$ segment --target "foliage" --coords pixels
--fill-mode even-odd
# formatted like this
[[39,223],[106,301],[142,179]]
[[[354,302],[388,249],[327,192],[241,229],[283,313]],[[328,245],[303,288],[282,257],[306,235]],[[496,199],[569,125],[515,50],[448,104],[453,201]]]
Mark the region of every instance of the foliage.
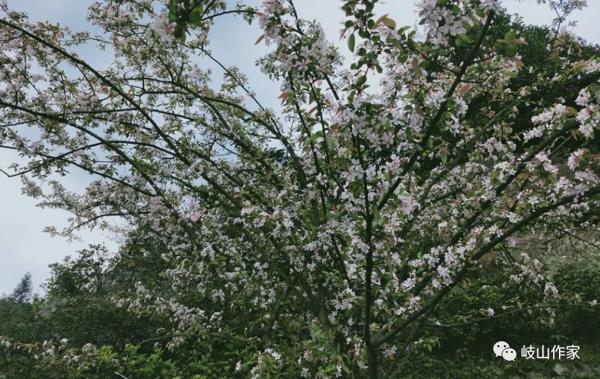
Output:
[[17,303],[26,303],[31,301],[32,297],[32,286],[31,275],[28,271],[20,281],[17,286],[7,299]]

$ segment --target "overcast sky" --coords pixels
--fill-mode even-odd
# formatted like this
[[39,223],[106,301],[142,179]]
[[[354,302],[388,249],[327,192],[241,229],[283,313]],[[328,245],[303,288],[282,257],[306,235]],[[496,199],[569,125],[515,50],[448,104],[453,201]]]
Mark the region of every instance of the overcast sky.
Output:
[[[118,244],[102,232],[94,231],[80,234],[84,242],[68,242],[63,239],[45,234],[42,229],[49,225],[64,226],[68,217],[67,212],[36,208],[36,200],[21,195],[19,179],[9,179],[0,175],[0,294],[11,292],[21,277],[28,271],[32,273],[36,290],[49,276],[48,265],[61,260],[64,256],[72,254],[90,243],[104,242],[114,250]],[[263,46],[255,46],[254,42],[261,33],[256,27],[249,27],[238,19],[223,19],[213,30],[211,42],[214,55],[228,66],[235,65],[248,75],[253,88],[265,104],[277,104],[278,85],[268,83],[252,63],[265,51]],[[85,18],[89,0],[7,0],[10,8],[26,11],[33,20],[48,20],[60,22],[77,30],[90,30]],[[314,18],[320,21],[331,41],[339,40],[340,22],[343,16],[337,0],[296,0],[296,5],[302,17],[310,19]],[[586,10],[577,13],[571,18],[579,22],[573,32],[589,41],[600,44],[600,25],[597,18],[600,13],[600,0],[588,0],[589,6]],[[519,13],[526,22],[539,25],[548,24],[553,16],[552,11],[534,0],[506,0],[503,5],[512,13]],[[414,26],[416,18],[414,0],[387,0],[378,11],[382,14],[387,13],[400,24]],[[79,52],[95,65],[102,67],[108,63],[108,58],[93,50]],[[86,178],[80,174],[65,178],[69,188],[80,189],[85,185]],[[0,149],[0,167],[6,168],[13,157],[7,152]]]

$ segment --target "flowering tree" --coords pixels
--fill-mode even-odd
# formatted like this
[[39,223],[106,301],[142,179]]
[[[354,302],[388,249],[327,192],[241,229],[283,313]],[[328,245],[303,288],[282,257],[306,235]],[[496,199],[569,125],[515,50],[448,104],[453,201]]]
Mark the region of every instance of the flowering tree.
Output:
[[[108,1],[92,4],[88,19],[100,32],[76,32],[52,23],[33,23],[3,3],[0,24],[0,142],[4,148],[15,150],[21,158],[4,174],[22,177],[25,194],[43,199],[41,205],[66,209],[74,215],[68,228],[53,233],[68,235],[82,227],[117,228],[108,221],[118,217],[121,232],[140,227],[158,242],[139,251],[140,256],[160,245],[167,286],[148,286],[139,280],[129,292],[115,295],[115,303],[131,312],[159,315],[170,319],[169,348],[202,338],[215,340],[233,338],[254,349],[231,364],[234,370],[264,377],[274,371],[303,376],[391,375],[397,357],[408,353],[423,321],[443,298],[469,274],[479,269],[479,260],[532,231],[552,237],[557,232],[552,225],[587,227],[597,222],[599,191],[596,129],[600,122],[600,62],[596,59],[575,61],[557,52],[557,69],[550,75],[539,66],[527,66],[518,52],[529,42],[513,30],[500,29],[501,4],[495,0],[424,0],[418,3],[422,29],[400,28],[390,16],[376,14],[376,0],[342,0],[344,15],[342,36],[353,57],[344,64],[338,48],[329,42],[318,23],[301,19],[291,1],[265,0],[259,9],[212,0],[172,1],[166,7],[150,0]],[[264,33],[257,40],[271,49],[259,62],[264,74],[281,85],[281,111],[264,107],[239,70],[221,65],[225,76],[219,88],[210,85],[211,76],[197,63],[206,58],[221,64],[209,52],[208,32],[219,17],[239,13],[248,22],[258,21]],[[553,284],[546,281],[532,260],[524,258],[515,263],[514,279],[540,285],[549,297],[557,294]],[[582,1],[550,1],[557,11],[556,34],[546,50],[560,52],[561,23],[569,12],[584,5]],[[83,193],[69,192],[58,179],[77,167],[95,177]],[[96,43],[113,60],[109,68],[101,70],[75,53],[78,47]]]

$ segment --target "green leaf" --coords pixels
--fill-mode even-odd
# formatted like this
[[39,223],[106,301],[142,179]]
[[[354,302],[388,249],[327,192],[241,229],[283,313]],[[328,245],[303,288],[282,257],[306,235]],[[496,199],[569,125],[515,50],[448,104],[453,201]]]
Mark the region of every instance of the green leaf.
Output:
[[360,76],[356,83],[356,87],[359,87],[366,83],[367,79],[367,76],[365,75],[361,75],[363,76]]
[[512,43],[512,41],[516,38],[516,34],[514,30],[510,30],[505,34],[504,39],[506,43]]
[[198,26],[201,26],[202,22],[203,11],[203,7],[200,5],[196,7],[192,10],[192,11],[189,19],[191,24]]
[[185,35],[186,29],[185,24],[177,24],[174,30],[174,34],[175,38],[180,39],[178,40],[184,41],[185,39]]
[[464,33],[466,34],[461,34],[457,37],[461,40],[468,43],[472,43],[473,41],[471,37],[468,34]]
[[176,21],[177,17],[177,2],[174,0],[170,0],[168,4],[168,20],[169,22],[173,22]]
[[348,40],[348,47],[351,52],[354,52],[355,46],[355,36],[353,32],[349,37]]
[[402,34],[408,30],[409,28],[410,30],[410,26],[402,26],[402,27],[398,29],[398,34]]
[[396,23],[393,19],[385,17],[382,21],[383,24],[392,29],[395,29],[396,27]]
[[513,56],[517,54],[518,52],[518,46],[516,45],[511,44],[506,47],[506,54],[509,56]]
[[448,149],[445,147],[444,147],[438,151],[439,155],[444,165],[447,164],[448,158]]

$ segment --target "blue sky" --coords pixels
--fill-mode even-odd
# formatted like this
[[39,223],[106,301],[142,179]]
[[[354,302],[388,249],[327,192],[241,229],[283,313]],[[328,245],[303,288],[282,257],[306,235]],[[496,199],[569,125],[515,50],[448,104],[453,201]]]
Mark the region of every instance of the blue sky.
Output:
[[[9,179],[0,175],[0,294],[10,292],[27,271],[32,273],[36,289],[49,275],[48,265],[58,261],[91,243],[104,242],[112,249],[116,248],[116,242],[103,232],[95,231],[80,233],[83,242],[69,242],[59,237],[53,237],[43,232],[44,227],[51,225],[64,226],[68,217],[65,211],[36,208],[36,200],[21,195],[19,178]],[[268,83],[254,65],[254,61],[265,52],[263,45],[255,46],[254,42],[261,33],[256,27],[249,27],[238,19],[229,18],[216,26],[212,33],[212,53],[227,66],[236,65],[248,76],[254,90],[267,105],[276,105],[279,93],[277,84]],[[77,30],[87,30],[86,13],[90,0],[8,0],[9,7],[27,12],[34,21],[44,19],[60,22]],[[337,0],[296,0],[296,5],[302,17],[310,19],[315,18],[321,22],[330,40],[335,42],[339,38],[340,22],[343,16]],[[597,18],[600,13],[600,0],[588,0],[589,7],[571,17],[579,23],[573,32],[591,42],[600,43],[600,25]],[[527,23],[540,25],[549,23],[553,16],[552,11],[534,0],[506,0],[503,5],[512,13],[519,13]],[[400,24],[414,26],[416,18],[414,0],[387,0],[378,11],[382,14],[387,13]],[[109,61],[96,50],[79,52],[95,65],[101,67]],[[87,179],[80,175],[73,175],[65,179],[69,189],[82,189]],[[12,158],[8,152],[0,150],[0,167],[5,168]],[[215,67],[214,73],[221,75]]]

